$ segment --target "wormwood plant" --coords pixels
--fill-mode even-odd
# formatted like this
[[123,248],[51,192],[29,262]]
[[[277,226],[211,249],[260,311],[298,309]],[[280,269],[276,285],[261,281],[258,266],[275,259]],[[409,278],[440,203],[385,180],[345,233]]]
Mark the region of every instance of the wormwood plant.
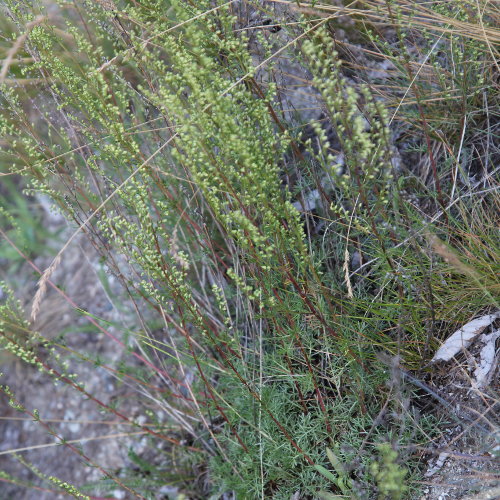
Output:
[[[151,463],[131,452],[129,457],[145,474],[117,473],[98,465],[107,482],[75,488],[65,483],[56,484],[72,495],[97,494],[117,486],[137,498],[154,498],[163,482],[177,482],[179,492],[194,497],[223,497],[233,491],[237,498],[312,498],[319,490],[369,499],[378,494],[398,499],[407,489],[393,487],[405,477],[386,442],[397,442],[401,450],[427,438],[432,419],[420,421],[408,405],[409,398],[376,354],[379,349],[398,355],[411,367],[422,366],[436,340],[438,324],[462,306],[464,294],[469,297],[469,310],[495,302],[489,268],[496,243],[489,224],[471,223],[466,202],[446,214],[449,226],[433,226],[414,197],[435,201],[437,194],[408,172],[396,168],[394,137],[386,105],[368,84],[357,86],[343,75],[344,65],[326,28],[327,20],[308,22],[302,17],[294,44],[307,64],[339,140],[341,151],[335,152],[321,128],[313,124],[321,146],[304,145],[311,155],[304,160],[277,104],[277,87],[271,78],[261,82],[249,48],[250,40],[232,3],[202,1],[78,2],[47,11],[43,3],[3,0],[4,15],[17,27],[18,55],[30,60],[21,68],[24,79],[42,83],[38,88],[1,83],[0,130],[8,144],[1,157],[11,174],[23,175],[30,191],[47,194],[79,231],[85,233],[128,294],[130,308],[138,312],[132,329],[118,337],[103,318],[85,315],[96,329],[127,350],[118,370],[89,353],[75,353],[64,366],[64,345],[53,342],[30,346],[30,363],[94,401],[97,406],[143,431],[158,451]],[[323,184],[325,232],[319,239],[305,233],[304,222],[280,176],[283,158],[293,150],[298,168],[326,179]],[[131,420],[121,409],[102,403],[98,394],[90,394],[76,374],[86,365],[107,369],[134,389],[149,423]],[[472,287],[461,272],[435,258],[423,229],[448,237],[451,244],[463,248],[467,266],[474,268],[477,279]],[[70,247],[65,246],[41,279],[32,314],[44,306],[44,288],[54,285],[51,274]],[[27,344],[9,322],[2,323],[4,345],[17,353]],[[335,482],[324,472],[332,467],[326,448],[334,448],[345,475]],[[273,45],[260,38],[270,61]],[[354,251],[360,256],[360,266],[349,265]],[[9,303],[1,310],[8,319],[12,307]],[[20,404],[19,409],[30,415],[34,412]]]

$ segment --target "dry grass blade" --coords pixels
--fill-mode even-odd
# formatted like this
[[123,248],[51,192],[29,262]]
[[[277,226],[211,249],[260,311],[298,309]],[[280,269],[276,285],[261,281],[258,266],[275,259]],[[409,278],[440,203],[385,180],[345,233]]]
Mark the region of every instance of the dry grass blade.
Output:
[[18,37],[13,45],[9,50],[6,57],[3,62],[2,68],[0,72],[0,84],[5,82],[8,71],[12,63],[15,56],[20,49],[23,45],[29,35],[30,31],[36,26],[48,19],[44,16],[38,16],[32,21],[26,24],[24,33]]
[[58,266],[62,257],[60,252],[54,259],[48,268],[44,272],[41,277],[38,283],[38,289],[34,297],[31,312],[30,318],[32,322],[35,322],[37,316],[40,309],[43,298],[47,290],[47,283],[51,276]]
[[[398,23],[411,25],[438,32],[462,36],[488,43],[492,51],[498,53],[498,49],[494,46],[500,43],[500,31],[495,25],[486,27],[483,22],[484,8],[482,13],[478,4],[477,9],[480,16],[480,27],[477,23],[463,21],[441,14],[425,7],[425,3],[398,1]],[[389,3],[382,0],[364,1],[360,0],[353,2],[347,6],[329,5],[312,2],[296,2],[292,4],[285,0],[271,0],[274,3],[291,5],[291,8],[306,13],[322,11],[345,15],[367,20],[376,23],[384,23],[388,21],[388,16],[392,18]],[[497,18],[494,9],[490,7],[492,18],[497,22]],[[485,9],[489,2],[484,2]],[[355,8],[356,3],[360,6]]]
[[[134,436],[147,434],[147,431],[136,431],[128,433],[127,432],[121,433],[116,433],[99,436],[85,438],[81,438],[73,440],[69,440],[63,441],[67,444],[76,444],[84,442],[96,441],[108,439],[116,439],[122,437]],[[61,446],[61,442],[60,441],[56,442],[50,443],[45,444],[35,445],[14,449],[5,450],[0,452],[0,456],[5,455],[38,449],[42,449],[55,446]]]
[[470,266],[462,262],[454,250],[452,249],[437,236],[427,231],[425,235],[435,253],[441,257],[458,271],[463,274],[467,275],[476,280],[479,280],[478,273]]

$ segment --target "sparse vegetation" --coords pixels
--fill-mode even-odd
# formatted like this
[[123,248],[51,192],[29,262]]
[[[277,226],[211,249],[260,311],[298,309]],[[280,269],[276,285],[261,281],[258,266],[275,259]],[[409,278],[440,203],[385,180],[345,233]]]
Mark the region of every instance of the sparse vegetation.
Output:
[[[495,3],[484,0],[422,3],[403,0],[349,2],[239,2],[158,0],[73,2],[0,0],[0,80],[0,194],[6,202],[0,207],[1,347],[23,360],[23,371],[38,368],[42,382],[65,386],[129,429],[115,438],[129,448],[123,467],[110,467],[88,454],[78,440],[67,440],[44,410],[19,399],[11,383],[1,386],[7,403],[43,428],[58,442],[99,472],[102,481],[73,481],[18,456],[18,462],[30,471],[30,482],[5,470],[0,481],[46,495],[66,494],[78,498],[159,498],[388,499],[419,498],[427,454],[448,425],[427,398],[435,393],[423,379],[437,370],[428,364],[441,340],[472,318],[499,308],[498,160],[500,156],[499,68],[500,12]],[[57,272],[82,234],[100,256],[89,257],[113,313],[95,314],[73,299],[60,284]],[[45,311],[48,289],[56,290],[79,315],[73,327],[48,337],[36,330],[36,318]],[[71,228],[45,227],[41,215],[29,216],[35,196],[50,200]],[[127,387],[127,398],[110,399],[87,388],[91,372]],[[93,344],[74,346],[72,336],[86,328],[112,346],[104,359]],[[495,430],[496,393],[485,389],[481,396],[488,406],[480,424]],[[34,296],[28,309],[14,299],[21,290]],[[149,443],[138,454],[133,443],[141,438]],[[462,433],[477,433],[478,420]],[[51,259],[35,262],[46,251]]]

